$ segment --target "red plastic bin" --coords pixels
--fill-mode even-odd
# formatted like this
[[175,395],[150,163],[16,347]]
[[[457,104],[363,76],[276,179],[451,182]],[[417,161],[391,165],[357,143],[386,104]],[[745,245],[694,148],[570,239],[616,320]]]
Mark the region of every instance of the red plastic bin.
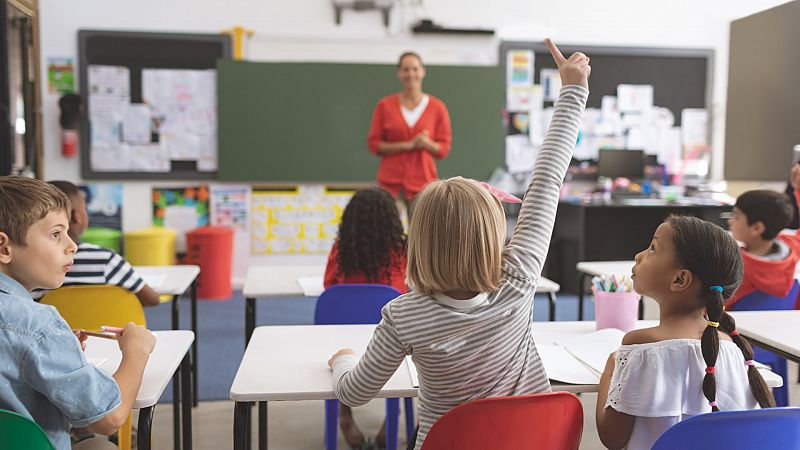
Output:
[[187,233],[187,253],[185,259],[186,263],[200,266],[200,272],[197,282],[197,288],[198,298],[209,300],[226,300],[232,298],[232,260],[234,231],[232,228],[216,226],[205,226],[193,230]]

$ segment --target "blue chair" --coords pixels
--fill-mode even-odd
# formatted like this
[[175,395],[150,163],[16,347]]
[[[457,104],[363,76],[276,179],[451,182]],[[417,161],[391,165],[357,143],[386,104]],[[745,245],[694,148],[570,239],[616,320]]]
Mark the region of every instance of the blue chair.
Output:
[[[792,310],[796,308],[798,297],[800,293],[800,284],[795,280],[789,293],[786,297],[782,298],[769,295],[759,291],[755,291],[741,298],[734,306],[732,310],[737,311],[780,310]],[[780,357],[757,346],[753,346],[755,360],[764,364],[770,366],[771,370],[783,378],[784,382],[783,386],[773,389],[773,393],[778,407],[788,406],[789,402],[788,395],[788,377],[787,362],[785,358]]]
[[710,448],[730,450],[770,449],[793,450],[800,450],[800,408],[775,408],[738,411],[725,411],[701,414],[678,423],[662,434],[651,450],[706,450]]
[[[400,295],[399,291],[390,286],[377,284],[341,284],[326,289],[318,299],[315,311],[315,325],[354,324],[378,324],[381,319],[381,310],[386,303]],[[338,400],[325,400],[325,441],[327,450],[336,450],[338,441],[338,416],[339,404]],[[386,399],[386,436],[387,450],[396,450],[398,438],[399,398]],[[404,398],[404,404],[406,415],[406,429],[408,440],[412,438],[415,427],[413,403],[412,398]]]

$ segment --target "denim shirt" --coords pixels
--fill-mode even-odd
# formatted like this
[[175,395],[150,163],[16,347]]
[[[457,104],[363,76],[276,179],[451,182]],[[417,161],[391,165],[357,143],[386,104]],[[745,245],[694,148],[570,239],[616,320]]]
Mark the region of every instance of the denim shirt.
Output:
[[71,446],[69,433],[70,427],[85,427],[101,419],[119,406],[121,399],[119,388],[115,380],[101,370],[88,363],[75,336],[54,307],[35,303],[26,289],[7,275],[0,272],[0,408],[10,410],[31,418],[42,427],[56,450],[69,450]]

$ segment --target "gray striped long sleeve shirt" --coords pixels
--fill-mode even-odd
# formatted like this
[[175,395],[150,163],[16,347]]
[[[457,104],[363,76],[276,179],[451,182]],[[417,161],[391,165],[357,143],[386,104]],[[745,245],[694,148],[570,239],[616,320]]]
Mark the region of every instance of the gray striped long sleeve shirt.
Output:
[[497,291],[472,300],[464,300],[463,308],[448,300],[411,291],[389,303],[382,309],[382,318],[361,360],[351,356],[338,357],[334,362],[333,390],[343,403],[352,406],[364,404],[375,396],[401,364],[406,355],[411,355],[419,373],[419,432],[415,449],[419,449],[432,425],[441,415],[460,404],[480,398],[526,394],[549,391],[550,385],[531,335],[532,301],[547,253],[562,184],[575,144],[589,90],[579,86],[572,85],[563,87],[535,166],[533,178],[526,194],[512,238],[503,251],[503,280]]

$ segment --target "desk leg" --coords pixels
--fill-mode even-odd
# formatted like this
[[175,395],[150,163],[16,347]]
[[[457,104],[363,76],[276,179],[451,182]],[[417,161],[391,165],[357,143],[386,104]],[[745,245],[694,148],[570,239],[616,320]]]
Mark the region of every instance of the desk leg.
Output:
[[198,346],[197,311],[197,293],[196,278],[191,285],[191,324],[194,335],[194,340],[192,344],[192,406],[198,406],[198,359],[199,361]]
[[267,450],[268,446],[267,413],[267,401],[260,401],[258,404],[258,450]]
[[233,432],[234,450],[250,450],[251,446],[250,434],[251,422],[250,414],[251,410],[251,402],[236,402],[234,412],[234,423]]
[[180,404],[181,394],[181,378],[179,372],[178,371],[172,376],[173,392],[173,426],[174,450],[181,450],[181,409]]
[[584,298],[585,280],[587,273],[581,272],[579,277],[578,292],[578,320],[583,321],[584,312],[583,309]]
[[137,449],[142,450],[150,450],[151,446],[151,438],[152,430],[151,428],[155,405],[140,409],[138,418],[137,443]]
[[245,347],[246,347],[253,332],[255,327],[256,319],[256,298],[247,298],[245,308]]
[[550,305],[549,306],[549,321],[555,321],[555,313],[556,301],[556,297],[554,292],[549,292],[548,295]]
[[182,404],[183,426],[182,430],[183,440],[183,450],[192,450],[192,397],[191,369],[192,367],[191,356],[188,352],[184,357],[180,368],[182,395]]

